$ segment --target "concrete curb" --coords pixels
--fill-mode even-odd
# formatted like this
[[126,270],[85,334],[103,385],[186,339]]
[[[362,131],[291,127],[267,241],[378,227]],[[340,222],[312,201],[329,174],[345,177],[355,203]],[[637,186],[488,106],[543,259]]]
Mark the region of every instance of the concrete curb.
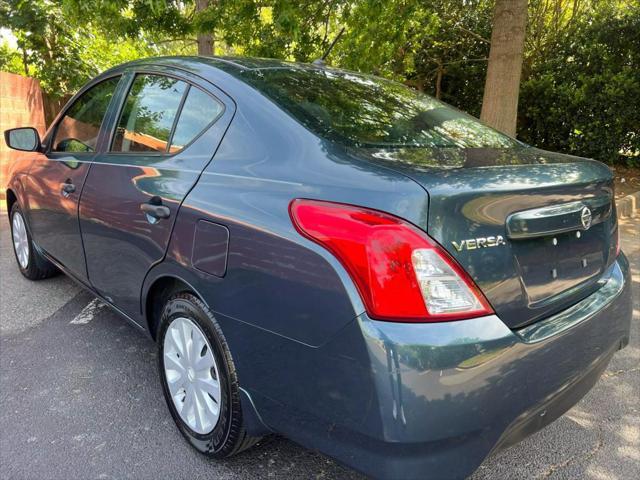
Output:
[[637,212],[640,207],[640,191],[631,194],[626,196],[616,201],[616,203],[618,218],[634,218]]

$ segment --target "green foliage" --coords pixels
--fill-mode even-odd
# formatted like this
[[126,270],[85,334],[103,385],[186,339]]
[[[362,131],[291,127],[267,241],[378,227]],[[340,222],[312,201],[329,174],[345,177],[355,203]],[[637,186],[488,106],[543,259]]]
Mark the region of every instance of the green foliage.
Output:
[[[96,73],[118,63],[146,56],[170,54],[195,54],[198,33],[212,33],[216,54],[272,57],[308,62],[321,56],[343,26],[345,33],[328,58],[328,64],[380,75],[406,83],[475,115],[480,114],[491,31],[493,0],[209,0],[207,8],[199,9],[194,0],[0,0],[0,27],[10,28],[18,40],[18,52],[0,44],[0,68],[24,74],[25,70],[39,79],[48,93],[61,97],[73,92]],[[518,130],[520,138],[539,147],[591,157],[610,162],[640,158],[640,67],[640,3],[636,0],[529,0],[529,19],[521,88]]]
[[[80,54],[80,34],[75,34],[67,25],[66,20],[61,9],[47,0],[10,0],[0,2],[0,26],[10,28],[17,39],[18,48],[24,53],[25,70],[31,75],[38,77],[45,88],[58,92],[61,96],[80,87],[81,83],[74,81],[75,78],[85,78],[88,73]],[[78,72],[75,77],[69,74],[70,70]]]
[[[345,17],[348,33],[336,49],[336,57],[341,64],[357,70],[372,71],[381,75],[394,77],[417,88],[439,96],[457,106],[469,106],[480,102],[482,95],[482,87],[478,91],[475,78],[483,82],[488,53],[491,22],[491,2],[484,0],[435,0],[428,2],[417,0],[362,0]],[[471,84],[465,77],[471,78]]]
[[14,73],[25,74],[25,70],[21,56],[18,51],[11,48],[7,41],[0,43],[0,71],[4,71]]
[[589,13],[589,21],[582,22],[573,29],[571,35],[559,38],[554,46],[555,53],[552,58],[537,58],[521,87],[519,123],[519,134],[524,141],[550,149],[594,158],[611,163],[621,160],[635,161],[640,153],[640,69],[640,10],[636,8],[621,11],[608,7]]
[[[72,94],[91,78],[109,67],[142,57],[172,53],[169,47],[154,44],[155,38],[130,23],[134,20],[120,16],[120,10],[115,7],[117,2],[105,2],[100,5],[76,0],[0,0],[0,26],[10,29],[17,41],[18,51],[12,51],[5,45],[0,48],[0,60],[3,69],[16,73],[27,73],[39,79],[42,87],[53,98],[62,98]],[[97,11],[107,19],[104,23],[98,22]],[[127,31],[131,36],[119,32]],[[118,2],[125,6],[128,2]]]

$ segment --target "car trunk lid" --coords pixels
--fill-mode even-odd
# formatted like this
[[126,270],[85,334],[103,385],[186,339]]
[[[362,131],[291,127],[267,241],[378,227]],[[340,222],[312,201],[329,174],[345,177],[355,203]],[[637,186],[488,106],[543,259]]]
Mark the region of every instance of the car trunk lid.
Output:
[[597,280],[615,257],[616,222],[611,171],[600,162],[523,147],[519,149],[399,149],[387,150],[360,149],[354,152],[359,158],[385,165],[403,173],[421,184],[429,194],[429,209],[426,225],[420,225],[462,265],[478,285],[502,320],[513,328],[524,326],[574,304],[598,288]]

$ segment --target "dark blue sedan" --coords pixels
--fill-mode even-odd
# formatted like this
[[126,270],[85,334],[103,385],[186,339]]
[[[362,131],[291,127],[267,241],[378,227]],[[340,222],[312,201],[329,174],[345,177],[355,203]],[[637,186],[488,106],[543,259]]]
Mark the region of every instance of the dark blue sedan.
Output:
[[34,281],[64,271],[158,343],[159,375],[170,412],[183,435],[198,451],[218,459],[236,454],[270,433],[279,433],[376,478],[462,478],[473,472],[488,454],[511,445],[562,415],[594,385],[615,352],[627,344],[632,307],[628,261],[620,251],[611,171],[601,162],[538,150],[527,146],[428,96],[381,78],[318,66],[257,59],[187,57],[148,59],[113,68],[87,84],[64,108],[42,140],[32,128],[5,131],[6,143],[22,152],[12,164],[6,194],[16,258],[22,274]]

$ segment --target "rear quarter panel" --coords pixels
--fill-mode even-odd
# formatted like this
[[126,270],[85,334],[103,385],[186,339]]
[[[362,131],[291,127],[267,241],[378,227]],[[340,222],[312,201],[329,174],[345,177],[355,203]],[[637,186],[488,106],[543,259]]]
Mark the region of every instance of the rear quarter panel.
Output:
[[193,259],[196,221],[205,220],[222,225],[229,230],[229,240],[227,268],[223,279],[212,275],[201,286],[215,311],[235,319],[312,346],[321,345],[364,310],[359,296],[348,276],[337,260],[322,248],[299,235],[291,223],[287,206],[295,198],[313,198],[361,205],[390,212],[422,225],[427,216],[428,198],[426,192],[411,179],[386,169],[349,159],[343,150],[322,142],[265,99],[251,99],[249,109],[236,99],[238,110],[214,158],[182,205],[169,250],[169,257],[191,270],[197,258]]
[[[146,285],[165,274],[179,276],[192,285],[214,312],[229,343],[242,387],[247,389],[267,423],[284,432],[287,428],[277,404],[297,408],[301,414],[362,428],[377,408],[371,404],[373,388],[365,345],[356,328],[356,317],[365,311],[358,292],[341,264],[323,248],[301,236],[292,225],[287,207],[294,198],[308,198],[355,204],[387,211],[420,225],[426,223],[428,196],[422,187],[405,176],[384,168],[349,158],[345,151],[321,141],[268,101],[248,88],[243,92],[228,91],[238,105],[236,114],[215,156],[181,206],[165,261],[151,272]],[[226,270],[223,276],[212,275],[194,267],[194,252],[202,252],[194,242],[197,222],[203,220],[224,226],[229,232]],[[368,407],[363,409],[363,397]]]

